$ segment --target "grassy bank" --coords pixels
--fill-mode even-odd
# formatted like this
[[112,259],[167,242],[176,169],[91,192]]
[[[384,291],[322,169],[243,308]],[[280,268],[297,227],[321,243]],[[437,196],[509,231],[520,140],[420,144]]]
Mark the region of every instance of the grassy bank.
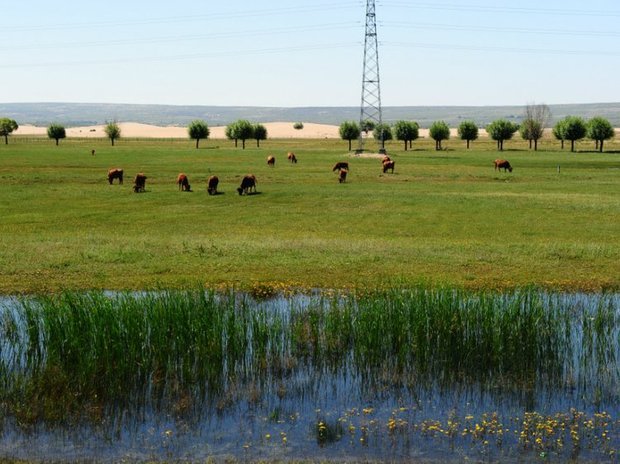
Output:
[[[610,153],[594,153],[590,143],[578,145],[579,153],[562,152],[556,142],[546,141],[537,153],[528,150],[524,142],[510,141],[501,155],[496,151],[494,142],[478,141],[469,152],[459,140],[447,142],[448,151],[434,152],[432,141],[416,141],[412,150],[404,152],[401,142],[388,145],[389,154],[396,160],[395,174],[382,174],[379,159],[349,157],[346,142],[333,140],[266,140],[257,149],[251,140],[244,151],[223,140],[204,141],[198,150],[190,140],[121,140],[112,148],[107,140],[64,140],[57,148],[49,139],[13,139],[0,150],[0,292],[42,292],[61,289],[137,289],[194,285],[251,287],[257,285],[315,287],[362,287],[370,284],[407,285],[421,281],[476,288],[509,288],[532,284],[546,287],[591,290],[620,287],[620,195],[618,141],[605,144]],[[240,198],[235,190],[244,174],[251,172],[257,176],[259,194]],[[341,158],[352,165],[346,184],[339,184],[330,167]],[[125,185],[109,185],[105,176],[109,167],[122,167],[126,174]],[[132,194],[131,179],[140,170],[148,176],[145,194]],[[508,158],[515,168],[513,173],[495,172],[491,161],[498,157]],[[194,192],[179,192],[174,181],[179,171],[188,174]],[[207,196],[206,180],[211,173],[219,176],[221,195]],[[295,151],[299,164],[286,163],[286,151]],[[276,168],[269,168],[265,161],[268,154],[276,155]]]

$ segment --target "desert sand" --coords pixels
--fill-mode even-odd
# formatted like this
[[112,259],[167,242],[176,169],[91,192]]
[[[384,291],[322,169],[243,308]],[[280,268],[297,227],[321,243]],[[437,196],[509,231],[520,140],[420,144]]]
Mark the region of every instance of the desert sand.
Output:
[[[311,123],[304,123],[303,129],[294,129],[293,122],[272,122],[263,124],[267,130],[268,138],[339,138],[339,126]],[[133,138],[189,138],[187,127],[171,126],[159,126],[130,122],[119,123],[122,137]],[[97,138],[106,137],[104,130],[104,125],[65,128],[67,137],[88,137]],[[47,135],[47,128],[29,125],[22,125],[12,134],[19,135]],[[209,139],[225,139],[225,126],[210,127]]]
[[[268,138],[283,139],[291,138],[312,139],[339,139],[339,126],[334,125],[311,123],[304,123],[303,129],[294,129],[293,122],[271,122],[262,124],[267,128]],[[189,138],[187,127],[171,126],[160,126],[131,122],[119,123],[122,137],[133,138]],[[104,125],[73,127],[66,128],[66,137],[82,137],[105,138]],[[47,135],[47,128],[33,125],[21,125],[13,134],[18,135]],[[210,127],[209,139],[225,139],[225,126]],[[419,128],[419,138],[429,138],[429,129]],[[456,128],[450,128],[451,139],[458,139],[458,134]],[[488,136],[484,128],[479,128],[479,137],[484,138]],[[551,129],[545,129],[546,134],[551,137]],[[620,133],[620,129],[616,128],[616,133]]]

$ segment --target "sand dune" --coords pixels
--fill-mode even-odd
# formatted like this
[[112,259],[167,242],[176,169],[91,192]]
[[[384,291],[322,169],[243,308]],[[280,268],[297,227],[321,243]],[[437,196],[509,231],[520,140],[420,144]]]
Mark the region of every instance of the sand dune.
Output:
[[[300,138],[304,139],[331,138],[339,139],[339,127],[334,125],[311,123],[304,123],[303,129],[294,129],[293,122],[272,122],[263,124],[267,130],[269,138]],[[122,137],[133,138],[188,138],[187,127],[171,126],[160,126],[131,122],[119,123]],[[86,126],[66,128],[67,137],[82,137],[105,138],[104,125],[95,125],[93,126]],[[21,125],[14,135],[46,135],[47,128],[29,125]],[[225,126],[210,127],[210,139],[225,139]],[[419,138],[429,138],[429,129],[419,129]],[[451,138],[457,138],[457,128],[451,128]],[[480,128],[480,138],[487,135],[485,130]]]
[[[262,124],[266,127],[269,138],[333,139],[339,139],[339,127],[334,125],[311,123],[304,123],[303,129],[298,130],[293,128],[293,122],[271,122]],[[131,122],[119,123],[122,137],[133,138],[188,138],[187,127],[171,126],[160,126]],[[66,128],[67,137],[82,137],[105,138],[104,125],[74,127]],[[47,128],[30,125],[22,125],[12,134],[19,135],[47,135]],[[225,126],[210,127],[210,139],[225,139]],[[419,138],[429,138],[429,129],[420,128],[419,133]],[[452,139],[458,139],[457,128],[450,129]],[[484,128],[479,128],[479,137],[483,138],[488,136]],[[551,129],[545,129],[546,136],[551,137]],[[616,128],[616,133],[620,134],[620,129]]]
[[[263,124],[267,130],[269,138],[339,138],[339,127],[325,124],[305,123],[303,129],[293,129],[293,122],[272,122]],[[122,137],[133,138],[188,138],[187,127],[169,126],[158,126],[132,122],[119,123]],[[103,125],[90,126],[74,127],[66,128],[66,137],[88,137],[97,138],[106,137]],[[12,134],[19,135],[46,135],[48,128],[29,125],[22,125]],[[210,127],[210,139],[225,139],[225,126]]]

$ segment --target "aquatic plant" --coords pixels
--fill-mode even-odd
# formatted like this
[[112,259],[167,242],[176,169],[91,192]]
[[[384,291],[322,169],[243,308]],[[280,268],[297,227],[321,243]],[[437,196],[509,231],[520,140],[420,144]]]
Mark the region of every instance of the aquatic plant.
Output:
[[286,298],[273,300],[229,292],[220,293],[198,290],[108,294],[101,292],[77,293],[68,292],[55,296],[25,299],[0,313],[0,402],[6,414],[17,417],[24,426],[39,421],[100,420],[103,416],[121,411],[138,416],[148,411],[167,411],[176,415],[202,415],[224,410],[243,400],[255,405],[264,397],[313,396],[326,381],[357,386],[348,393],[370,398],[378,392],[476,385],[491,392],[521,395],[529,402],[533,389],[553,390],[576,384],[580,393],[592,393],[592,402],[617,401],[619,320],[618,299],[602,295],[587,306],[576,299],[525,289],[506,294],[420,287]]

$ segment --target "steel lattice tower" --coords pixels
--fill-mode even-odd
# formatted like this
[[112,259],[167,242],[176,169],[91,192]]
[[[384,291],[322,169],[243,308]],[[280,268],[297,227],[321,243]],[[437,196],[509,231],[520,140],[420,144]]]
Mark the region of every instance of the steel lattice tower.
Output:
[[[376,25],[375,0],[367,0],[366,5],[366,17],[365,34],[364,55],[361,102],[360,121],[360,128],[364,127],[366,121],[370,121],[376,125],[382,123],[382,117],[380,88],[379,69],[378,46]],[[363,129],[360,134],[358,152],[363,152],[364,146]],[[383,142],[381,139],[381,150],[383,150]]]

